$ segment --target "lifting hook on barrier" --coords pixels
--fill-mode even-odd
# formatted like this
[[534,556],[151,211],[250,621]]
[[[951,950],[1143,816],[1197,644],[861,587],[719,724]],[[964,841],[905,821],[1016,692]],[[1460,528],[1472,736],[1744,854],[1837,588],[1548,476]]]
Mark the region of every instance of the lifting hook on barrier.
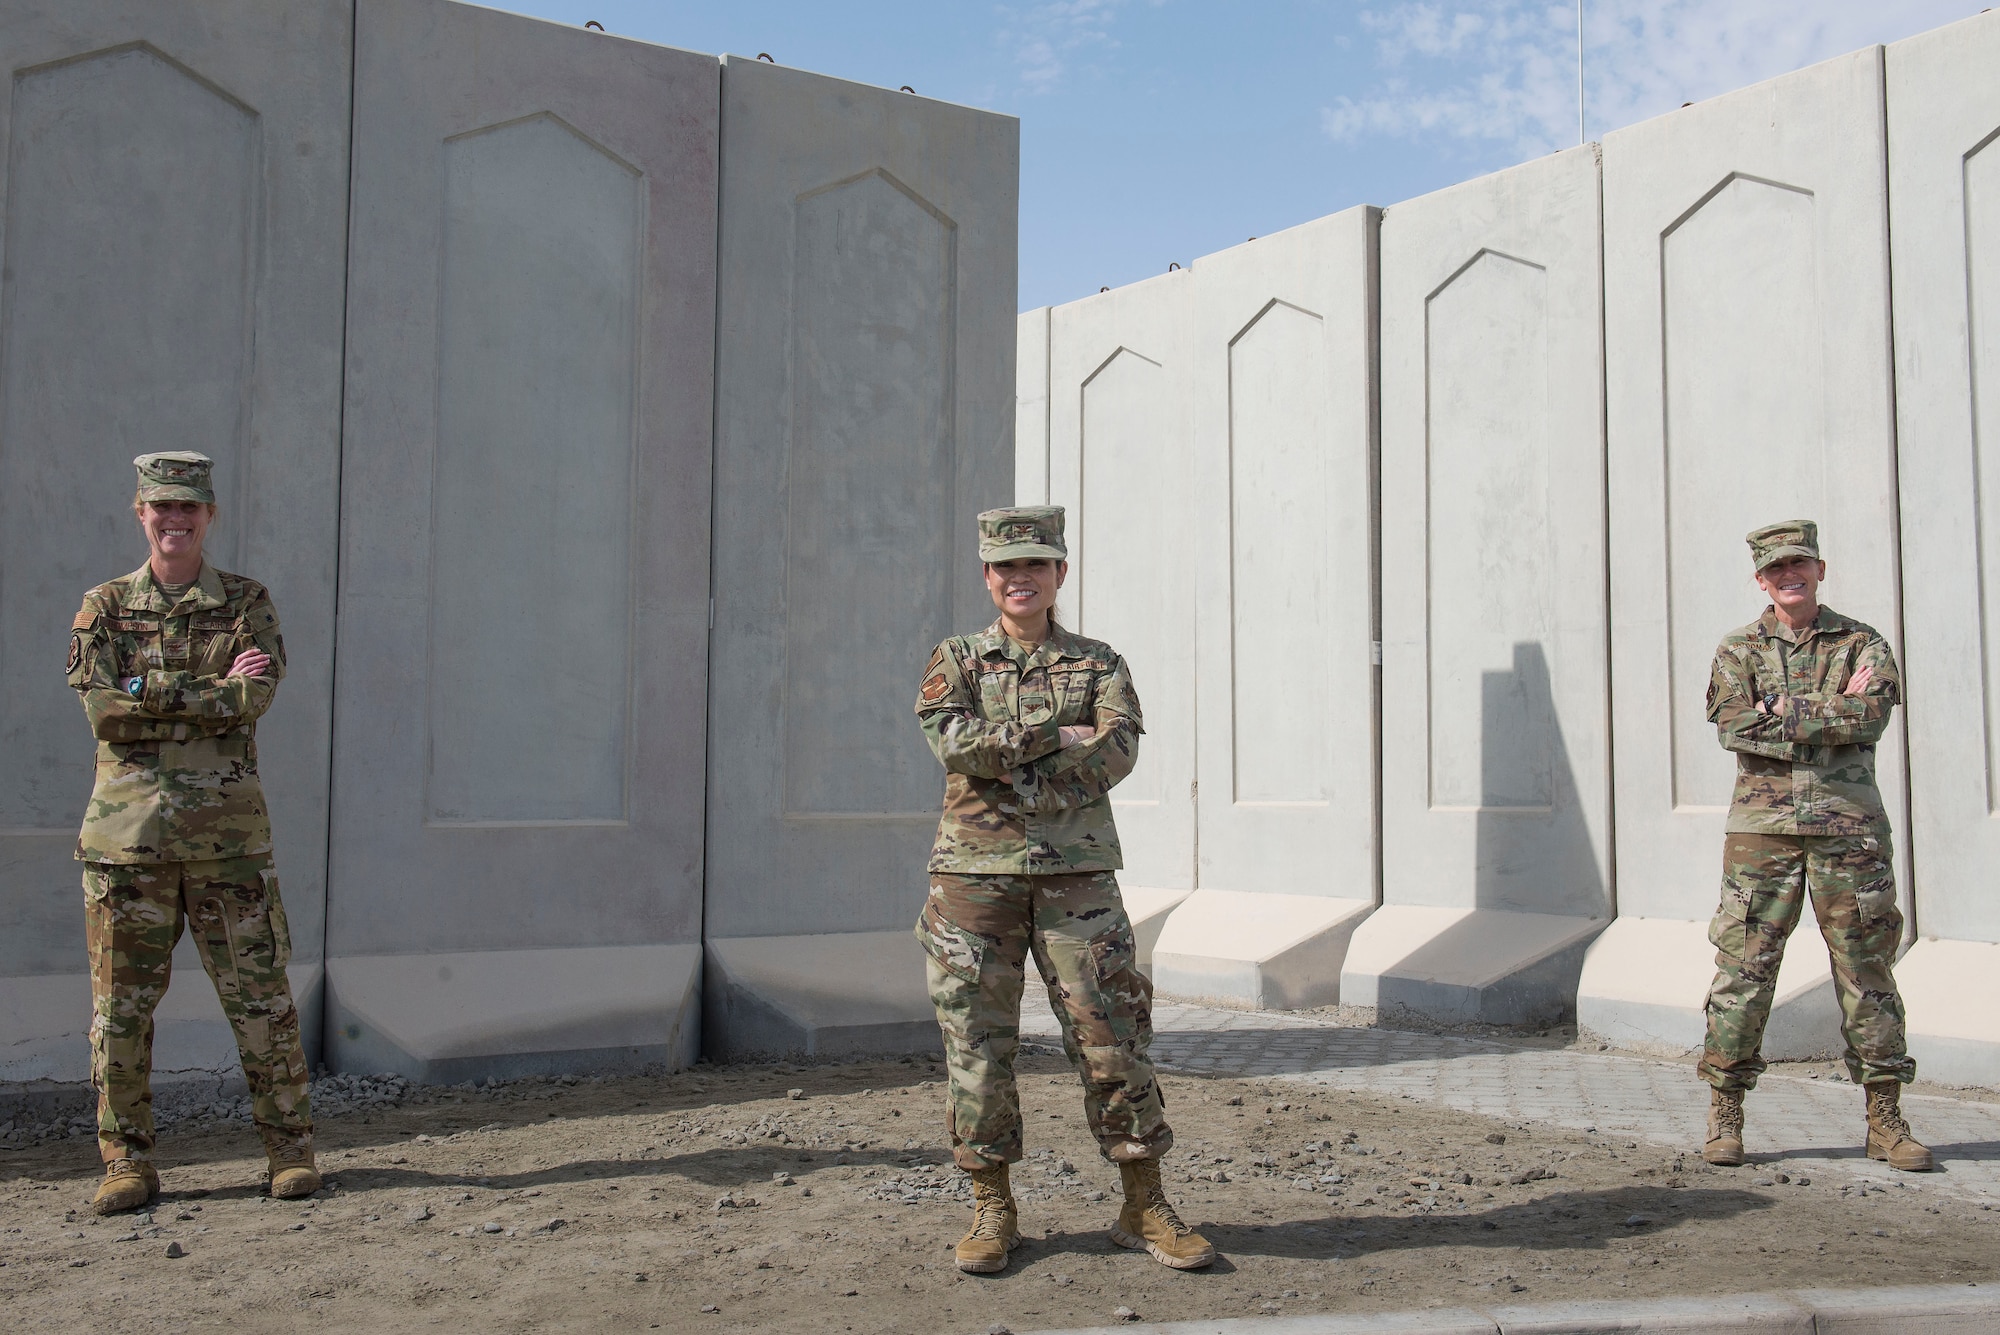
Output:
[[1108,293],[1111,289],[1107,286],[1100,286],[1100,293]]
[[594,29],[601,32],[607,31],[602,23],[594,19],[586,21],[584,25],[585,29]]
[[764,52],[760,52],[756,59],[770,63],[775,63],[774,58],[768,53]]
[[902,85],[900,91],[907,93],[914,94],[915,92],[914,88],[908,85]]
[[1182,269],[1182,266],[1177,262],[1170,262],[1167,272],[1171,272]]

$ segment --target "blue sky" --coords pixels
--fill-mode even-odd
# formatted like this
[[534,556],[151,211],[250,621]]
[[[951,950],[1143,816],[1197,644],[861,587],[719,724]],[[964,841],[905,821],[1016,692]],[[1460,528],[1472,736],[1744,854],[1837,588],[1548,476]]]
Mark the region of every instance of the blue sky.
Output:
[[[1577,142],[1575,0],[1061,0],[992,3],[916,0],[501,0],[499,7],[575,25],[594,18],[615,33],[707,52],[770,53],[779,63],[1005,112],[1022,119],[1020,306],[1062,303],[1164,271],[1167,266],[1363,202],[1386,206]],[[1588,137],[1878,41],[1891,41],[1977,13],[1984,0],[1584,0],[1585,80]]]

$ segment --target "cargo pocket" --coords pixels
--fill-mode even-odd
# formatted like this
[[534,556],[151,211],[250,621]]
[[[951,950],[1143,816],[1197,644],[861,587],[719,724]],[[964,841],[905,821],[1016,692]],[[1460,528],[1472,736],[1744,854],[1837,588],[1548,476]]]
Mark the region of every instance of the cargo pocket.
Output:
[[1878,879],[1857,889],[1855,893],[1857,917],[1864,928],[1900,932],[1903,920],[1898,901],[1894,880],[1892,876]]
[[1087,943],[1087,952],[1095,977],[1099,1009],[1108,1040],[1113,1043],[1123,1043],[1135,1038],[1150,1021],[1151,984],[1137,968],[1135,940],[1131,926],[1120,913],[1121,923]]
[[266,868],[260,872],[263,889],[266,913],[273,944],[273,967],[280,971],[285,970],[291,956],[291,946],[288,921],[282,903],[279,881],[274,869]]
[[984,948],[977,939],[942,918],[931,904],[926,904],[915,928],[915,933],[926,952],[943,971],[963,982],[977,986],[980,980]]
[[1709,940],[1724,957],[1739,961],[1744,959],[1747,951],[1748,919],[1752,890],[1751,883],[1733,876],[1725,875],[1722,882],[1720,902],[1709,931]]

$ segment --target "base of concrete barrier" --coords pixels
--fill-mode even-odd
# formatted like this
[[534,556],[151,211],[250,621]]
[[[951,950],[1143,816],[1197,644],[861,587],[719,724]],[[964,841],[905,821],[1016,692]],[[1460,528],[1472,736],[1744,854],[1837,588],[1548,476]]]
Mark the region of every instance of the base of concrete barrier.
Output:
[[1121,886],[1121,894],[1133,927],[1139,968],[1150,977],[1152,971],[1152,956],[1158,940],[1172,912],[1192,894],[1191,890]]
[[1494,910],[1384,905],[1354,932],[1341,973],[1340,993],[1343,1004],[1374,1007],[1384,1020],[1401,1011],[1448,1023],[1543,1026],[1574,1018],[1577,985],[1586,949],[1608,920]]
[[473,1080],[622,1069],[658,1063],[677,1069],[697,1059],[697,1001],[702,948],[689,943],[335,958],[327,963],[328,1059],[334,1070],[360,1073],[395,1072],[422,1083],[449,1084]]
[[[1577,1026],[1622,1046],[1685,1053],[1699,1049],[1705,1034],[1705,999],[1715,973],[1714,948],[1707,939],[1707,921],[1619,917],[1589,946],[1577,991]],[[1761,1052],[1769,1059],[1803,1059],[1843,1051],[1839,1011],[1832,987],[1830,958],[1816,925],[1808,919],[1792,935],[1778,976],[1776,995]]]
[[[92,1006],[89,975],[80,973],[0,978],[0,1089],[33,1087],[53,1095],[67,1088],[88,1089],[91,1081],[89,1040]],[[233,1033],[190,939],[184,938],[174,956],[172,981],[154,1016],[153,1083],[157,1090],[181,1083],[241,1082],[241,1068]],[[310,1064],[318,1061],[324,974],[320,964],[294,962],[288,970]]]
[[1917,1060],[1920,1077],[1947,1084],[2000,1088],[2000,944],[1931,939],[1917,941],[1896,966],[1897,983],[1905,1004],[1909,1050]]
[[1809,1290],[1729,1296],[1515,1305],[1480,1310],[1463,1308],[1374,1314],[1279,1316],[1109,1326],[1023,1333],[1029,1335],[1608,1335],[1616,1331],[1655,1335],[1703,1335],[1707,1332],[1754,1332],[1758,1335],[1982,1335],[2000,1328],[2000,1286],[1962,1284],[1855,1290]]
[[1303,895],[1200,889],[1188,896],[1170,915],[1153,948],[1152,978],[1159,994],[1194,1000],[1215,1000],[1260,1008],[1289,1009],[1333,1004],[1340,1000],[1340,978],[1351,935],[1375,908],[1371,901]]
[[823,1056],[943,1051],[935,1014],[928,996],[923,949],[910,931],[709,939],[704,988],[703,1049],[714,1060],[736,1060],[759,1056]]

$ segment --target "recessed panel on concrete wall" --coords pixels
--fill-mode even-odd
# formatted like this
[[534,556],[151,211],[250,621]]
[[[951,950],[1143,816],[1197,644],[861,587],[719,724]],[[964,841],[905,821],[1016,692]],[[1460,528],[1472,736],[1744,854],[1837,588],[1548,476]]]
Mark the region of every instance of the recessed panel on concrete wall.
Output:
[[329,1044],[337,1065],[442,1078],[598,1062],[693,1059],[699,955],[718,78],[714,59],[437,0],[364,0],[357,9],[355,153],[346,400],[339,702],[333,809]]
[[[911,712],[926,655],[947,634],[984,627],[995,615],[979,577],[974,515],[1009,501],[1015,482],[1013,432],[1018,124],[1010,118],[729,56],[723,61],[723,147],[717,352],[714,623],[710,707],[706,933],[711,940],[870,932],[885,969],[907,967],[893,935],[907,932],[921,905],[944,781]],[[712,1042],[719,1051],[771,1042],[768,1026],[730,1034],[728,1016],[761,1014],[757,963],[780,955],[717,948]],[[821,1008],[813,1025],[852,1028]],[[900,1020],[881,1032],[901,1044]]]
[[1892,257],[1907,649],[1906,660],[1916,943],[1897,968],[1908,1011],[1911,1047],[1925,1076],[1953,1083],[2000,1084],[2000,904],[1990,871],[2000,860],[2000,668],[1993,645],[2000,623],[2000,87],[1990,75],[2000,57],[2000,14],[1984,14],[1886,49]]
[[[264,582],[280,615],[288,656],[286,681],[257,732],[295,953],[291,973],[310,1046],[317,1029],[331,677],[351,6],[344,0],[272,6],[245,0],[79,0],[0,6],[0,51],[9,83],[0,106],[6,173],[0,181],[0,755],[0,973],[15,1023],[0,1025],[0,1079],[87,1080],[88,984],[75,838],[91,788],[93,742],[74,693],[62,681],[58,648],[86,588],[139,567],[148,550],[131,513],[136,453],[189,448],[214,456],[220,512],[207,544],[212,564]],[[155,1050],[159,1071],[235,1071],[233,1044],[191,948],[185,944]]]
[[[630,682],[631,517],[638,310],[645,204],[638,172],[552,115],[542,114],[444,141],[444,213],[439,302],[437,438],[432,460],[431,619],[425,819],[430,823],[625,821]],[[496,631],[533,607],[533,634],[505,634],[509,649],[499,653]],[[550,692],[550,708],[521,711],[518,703]],[[538,554],[506,578],[525,544]],[[538,463],[536,454],[558,440],[562,447]]]
[[[1718,899],[1721,844],[1735,766],[1704,717],[1708,669],[1717,640],[1767,605],[1754,584],[1743,533],[1760,524],[1797,517],[1817,519],[1829,568],[1824,601],[1899,640],[1881,51],[1875,47],[1609,135],[1603,145],[1609,528],[1619,921],[1593,946],[1582,984],[1581,1023],[1624,1038],[1684,1045],[1699,1041],[1710,950],[1704,931]],[[1810,928],[1795,936],[1780,983],[1779,1010],[1809,1006],[1820,1041],[1835,1033],[1824,948]],[[1903,765],[1900,719],[1880,745],[1878,776],[1901,833]]]
[[1371,543],[1374,518],[1372,346],[1376,211],[1355,209],[1198,260],[1193,267],[1194,530],[1197,540],[1200,887],[1169,919],[1155,948],[1155,979],[1163,991],[1282,1007],[1333,1001],[1348,936],[1376,900],[1375,688]]
[[1383,759],[1383,907],[1354,934],[1342,975],[1343,1002],[1498,1023],[1550,1022],[1571,1010],[1585,946],[1611,917],[1607,636],[1605,612],[1599,173],[1595,147],[1578,148],[1394,207],[1381,224]]
[[1165,535],[1190,533],[1193,520],[1193,444],[1190,418],[1192,275],[1175,272],[1052,309],[1050,321],[1049,501],[1065,507],[1072,569],[1058,604],[1072,630],[1110,644],[1127,662],[1144,711],[1145,729],[1135,770],[1110,794],[1126,866],[1120,878],[1129,911],[1143,936],[1194,886],[1194,622],[1185,570],[1162,558]]
[[1045,307],[1022,313],[1017,322],[1016,405],[1015,455],[1016,473],[1014,504],[1020,505],[1040,505],[1048,502],[1049,476],[1049,422],[1050,412],[1049,369],[1051,308]]

